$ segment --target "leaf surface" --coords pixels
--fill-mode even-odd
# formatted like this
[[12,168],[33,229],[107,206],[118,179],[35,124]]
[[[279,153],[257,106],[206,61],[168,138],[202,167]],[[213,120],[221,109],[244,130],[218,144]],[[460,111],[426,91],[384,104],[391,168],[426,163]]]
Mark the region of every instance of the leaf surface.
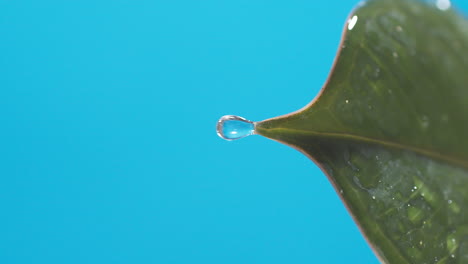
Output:
[[289,145],[306,154],[319,165],[329,178],[381,261],[389,263],[468,263],[468,22],[452,10],[441,10],[428,4],[409,0],[373,0],[361,5],[349,17],[335,64],[327,82],[318,97],[309,105],[294,113],[256,123],[256,133]]

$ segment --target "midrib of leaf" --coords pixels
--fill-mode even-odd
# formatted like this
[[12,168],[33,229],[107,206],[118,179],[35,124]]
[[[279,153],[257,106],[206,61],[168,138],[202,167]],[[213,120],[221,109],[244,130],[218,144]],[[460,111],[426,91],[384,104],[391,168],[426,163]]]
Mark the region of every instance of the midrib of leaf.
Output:
[[[459,158],[449,154],[441,153],[436,151],[415,146],[401,144],[396,142],[351,134],[345,133],[312,131],[296,129],[286,128],[272,128],[264,129],[266,128],[257,127],[258,133],[268,137],[275,134],[284,136],[285,134],[312,136],[316,137],[331,138],[342,139],[354,141],[379,145],[390,148],[409,151],[434,159],[446,162],[452,165],[461,167],[468,170],[468,161]],[[274,139],[274,137],[270,137]]]

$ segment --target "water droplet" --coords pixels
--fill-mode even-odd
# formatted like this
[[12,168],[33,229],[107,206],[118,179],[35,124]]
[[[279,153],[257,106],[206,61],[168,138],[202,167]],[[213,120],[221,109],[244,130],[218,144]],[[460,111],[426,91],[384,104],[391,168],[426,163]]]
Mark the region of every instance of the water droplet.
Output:
[[355,26],[358,20],[358,18],[355,14],[353,17],[348,20],[348,30],[352,30]]
[[447,10],[451,7],[451,3],[450,0],[436,0],[436,4],[437,8],[443,11]]
[[448,200],[448,204],[452,204],[453,201],[452,200]]
[[424,130],[426,130],[429,126],[430,122],[428,117],[424,115],[423,117],[422,115],[421,121],[421,125]]
[[225,115],[218,120],[217,127],[217,134],[222,138],[228,140],[234,140],[238,139],[254,134],[255,123],[244,118],[238,116],[230,115]]
[[375,68],[374,73],[374,75],[376,78],[379,77],[380,73],[380,68],[376,67],[378,68]]

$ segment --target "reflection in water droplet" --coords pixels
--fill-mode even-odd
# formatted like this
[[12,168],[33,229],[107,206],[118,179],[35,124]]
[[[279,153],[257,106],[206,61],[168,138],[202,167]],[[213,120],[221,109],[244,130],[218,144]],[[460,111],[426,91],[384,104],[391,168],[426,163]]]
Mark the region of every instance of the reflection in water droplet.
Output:
[[427,129],[429,126],[430,122],[428,117],[424,115],[424,116],[421,117],[421,125],[423,129]]
[[451,7],[451,3],[450,0],[436,0],[436,5],[438,9],[439,7],[439,9],[444,11],[449,9]]
[[228,140],[234,140],[238,139],[254,134],[255,123],[244,118],[238,116],[230,115],[225,115],[218,120],[217,127],[217,134],[222,138]]
[[375,68],[374,72],[374,76],[377,77],[379,77],[380,73],[380,68],[376,67],[378,68]]
[[358,20],[358,18],[355,14],[353,17],[348,20],[348,30],[352,30],[356,24]]

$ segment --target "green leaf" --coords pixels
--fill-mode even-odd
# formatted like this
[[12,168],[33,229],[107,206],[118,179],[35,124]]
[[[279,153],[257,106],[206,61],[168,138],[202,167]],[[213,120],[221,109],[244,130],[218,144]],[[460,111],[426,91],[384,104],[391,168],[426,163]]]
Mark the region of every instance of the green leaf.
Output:
[[380,259],[388,263],[468,263],[468,23],[453,10],[441,10],[432,5],[410,0],[374,0],[366,3],[355,10],[348,20],[335,64],[328,80],[318,97],[309,105],[295,113],[263,121],[256,124],[256,133],[296,148],[308,156],[319,165],[329,178]]

